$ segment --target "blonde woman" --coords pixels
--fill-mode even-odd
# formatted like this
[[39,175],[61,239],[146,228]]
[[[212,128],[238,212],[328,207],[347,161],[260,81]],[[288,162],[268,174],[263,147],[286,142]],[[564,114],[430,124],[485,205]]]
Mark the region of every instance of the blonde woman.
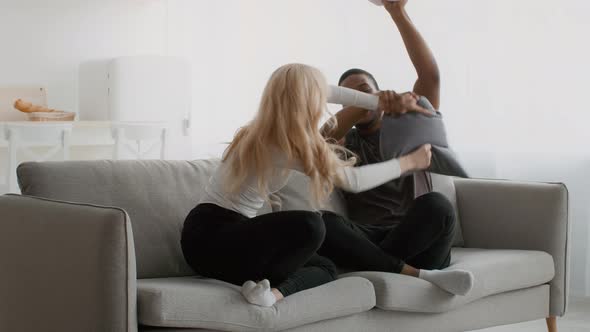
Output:
[[[242,286],[242,293],[248,302],[262,306],[271,306],[285,296],[332,281],[337,277],[336,266],[328,259],[315,253],[323,243],[326,230],[320,213],[309,211],[287,211],[256,216],[270,195],[285,186],[291,170],[298,170],[310,177],[312,198],[318,208],[336,186],[348,191],[357,192],[373,188],[413,170],[424,169],[430,165],[430,146],[425,146],[407,156],[363,167],[352,167],[356,161],[339,159],[341,147],[327,143],[322,136],[319,129],[321,119],[326,109],[327,98],[331,93],[323,75],[317,69],[301,64],[290,64],[280,68],[273,73],[264,91],[258,112],[254,119],[239,131],[226,151],[219,167],[211,178],[204,197],[188,216],[183,227],[181,244],[186,261],[200,275],[221,280]],[[390,101],[385,93],[380,104],[387,108]],[[422,111],[414,102],[406,106],[410,109]],[[362,98],[352,97],[352,103],[362,102]]]

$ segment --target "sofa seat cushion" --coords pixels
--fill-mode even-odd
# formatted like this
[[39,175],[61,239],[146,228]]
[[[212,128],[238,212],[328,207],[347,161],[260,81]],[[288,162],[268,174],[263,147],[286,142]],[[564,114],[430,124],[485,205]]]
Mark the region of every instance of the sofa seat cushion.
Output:
[[345,278],[311,289],[294,294],[268,308],[249,304],[240,293],[240,287],[217,280],[194,277],[182,277],[178,278],[144,279],[138,280],[138,319],[141,324],[151,326],[185,328],[201,328],[226,331],[274,331],[287,329],[323,320],[345,316],[370,310],[375,306],[375,297],[373,285],[366,279],[355,277]]
[[550,282],[554,276],[554,263],[552,258],[548,253],[537,251],[511,250],[497,250],[462,248],[454,248],[452,252],[452,260],[449,269],[461,269],[471,271],[475,277],[474,286],[471,292],[465,296],[459,296],[453,295],[424,280],[397,274],[378,272],[354,272],[345,274],[340,277],[360,276],[369,280],[374,284],[377,298],[377,307],[385,310],[430,313],[440,313],[449,311],[466,304],[490,295],[537,286]]

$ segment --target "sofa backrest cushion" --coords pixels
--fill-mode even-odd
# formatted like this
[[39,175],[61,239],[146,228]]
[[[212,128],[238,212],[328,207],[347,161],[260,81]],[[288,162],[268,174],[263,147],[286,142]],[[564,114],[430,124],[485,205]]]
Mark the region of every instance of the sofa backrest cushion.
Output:
[[[274,212],[281,211],[290,211],[297,210],[312,211],[313,209],[312,204],[310,199],[311,195],[310,190],[310,179],[304,174],[297,171],[292,171],[287,183],[281,190],[274,194],[274,197],[279,199],[280,205],[273,205],[272,208]],[[320,208],[320,209],[334,212],[338,214],[346,217],[348,216],[344,199],[338,190],[335,190],[331,195],[328,203]]]
[[19,184],[23,194],[59,200],[117,207],[124,209],[129,214],[134,236],[138,278],[175,277],[195,274],[185,261],[180,246],[180,235],[184,220],[190,211],[199,201],[212,172],[218,164],[219,160],[203,160],[199,161],[84,161],[29,163],[21,164],[18,169]]
[[[282,188],[279,192],[275,193],[275,197],[280,201],[281,205],[273,205],[273,211],[305,210],[310,212],[313,208],[310,199],[309,182],[309,178],[303,174],[293,171],[286,186]],[[452,177],[435,174],[431,174],[433,191],[439,192],[448,198],[454,208],[457,222],[456,233],[454,238],[453,245],[460,247],[464,245],[460,221],[458,218],[457,203],[454,182]],[[340,192],[336,189],[331,196],[329,202],[322,209],[334,212],[345,217],[348,217],[345,201]]]
[[433,191],[438,192],[444,195],[450,202],[453,207],[455,213],[456,223],[455,234],[453,242],[454,247],[464,247],[464,241],[462,232],[462,228],[458,210],[456,190],[453,177],[431,173],[430,176],[431,178]]

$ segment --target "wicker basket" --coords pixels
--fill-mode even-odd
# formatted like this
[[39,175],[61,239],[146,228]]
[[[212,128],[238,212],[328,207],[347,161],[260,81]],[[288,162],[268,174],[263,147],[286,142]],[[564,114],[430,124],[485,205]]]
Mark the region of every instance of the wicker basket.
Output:
[[72,112],[67,112],[58,111],[54,112],[35,112],[27,114],[29,121],[74,121],[76,113]]

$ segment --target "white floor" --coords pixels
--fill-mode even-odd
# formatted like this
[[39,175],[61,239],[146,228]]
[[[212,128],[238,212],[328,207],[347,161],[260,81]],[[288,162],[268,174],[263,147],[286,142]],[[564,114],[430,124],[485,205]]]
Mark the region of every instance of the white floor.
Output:
[[[590,299],[572,299],[569,304],[567,314],[563,317],[558,319],[558,332],[590,332]],[[545,320],[541,320],[530,322],[480,330],[476,332],[542,332],[547,331]]]

